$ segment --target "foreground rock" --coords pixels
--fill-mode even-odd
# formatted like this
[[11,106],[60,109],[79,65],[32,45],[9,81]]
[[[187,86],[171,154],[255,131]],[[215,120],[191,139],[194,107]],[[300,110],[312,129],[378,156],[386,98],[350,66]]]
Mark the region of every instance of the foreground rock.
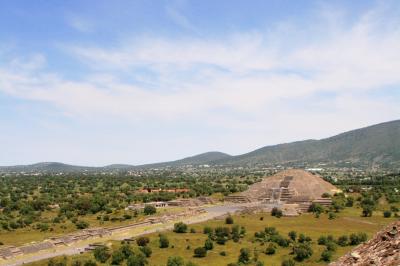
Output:
[[344,266],[348,265],[357,266],[375,265],[390,266],[400,266],[400,221],[398,221],[393,223],[375,235],[372,239],[365,243],[357,247],[349,253],[342,257],[336,262],[329,264],[332,266]]

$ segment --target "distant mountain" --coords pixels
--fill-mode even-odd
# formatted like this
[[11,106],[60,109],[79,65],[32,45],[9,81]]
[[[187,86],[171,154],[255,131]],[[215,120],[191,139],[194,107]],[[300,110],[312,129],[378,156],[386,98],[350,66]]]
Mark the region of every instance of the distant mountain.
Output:
[[127,164],[113,164],[105,166],[102,168],[111,170],[116,169],[130,169],[135,167],[135,166]]
[[296,162],[304,162],[313,163],[322,162],[330,164],[339,164],[341,163],[362,166],[366,168],[372,168],[378,166],[389,167],[400,167],[400,120],[396,120],[346,132],[329,138],[318,140],[308,140],[276,145],[272,146],[267,146],[245,154],[231,157],[230,159],[217,161],[218,164],[242,165],[252,165],[261,163],[276,164],[284,164]]
[[0,171],[5,172],[40,172],[50,172],[54,173],[59,172],[74,172],[91,171],[99,168],[94,167],[80,166],[70,165],[57,162],[40,162],[42,163],[38,163],[29,165],[22,165],[10,166],[0,167]]
[[168,167],[173,167],[187,165],[199,165],[212,164],[217,161],[224,160],[230,160],[228,159],[233,157],[232,156],[228,154],[220,152],[215,151],[211,152],[208,152],[204,153],[178,160],[169,162],[158,163],[139,166],[140,167],[150,168],[165,167],[170,166]]
[[33,171],[56,172],[102,171],[126,170],[138,168],[151,168],[174,167],[189,165],[202,165],[207,164],[211,165],[252,166],[261,164],[264,165],[274,165],[278,164],[287,165],[312,165],[321,164],[341,166],[357,166],[361,168],[369,169],[379,167],[394,169],[400,169],[400,119],[346,132],[335,136],[319,140],[307,140],[264,147],[248,153],[236,156],[232,156],[221,152],[208,152],[179,160],[138,166],[115,164],[102,167],[91,167],[70,165],[54,162],[41,163],[30,165],[0,167],[0,172],[8,172],[12,171],[19,172],[24,171],[29,172]]

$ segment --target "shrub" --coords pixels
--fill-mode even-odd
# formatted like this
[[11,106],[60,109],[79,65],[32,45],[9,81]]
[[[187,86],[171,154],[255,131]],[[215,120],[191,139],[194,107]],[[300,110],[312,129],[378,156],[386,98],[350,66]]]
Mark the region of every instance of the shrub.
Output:
[[383,212],[383,216],[386,218],[390,218],[392,214],[392,212],[388,210],[387,210]]
[[125,258],[126,259],[127,259],[134,254],[132,249],[130,245],[129,244],[125,244],[121,246],[119,250],[121,251]]
[[162,234],[160,234],[159,237],[159,247],[162,248],[168,248],[169,246],[169,239],[167,238],[168,237]]
[[352,245],[357,245],[361,243],[366,241],[367,239],[367,235],[364,233],[359,233],[357,234],[351,234],[349,238],[349,244]]
[[144,208],[144,214],[147,215],[155,214],[157,210],[155,209],[157,208],[151,205],[146,205]]
[[281,210],[276,207],[274,207],[271,211],[271,215],[274,216],[278,218],[282,217],[283,214]]
[[266,249],[265,252],[265,254],[270,255],[272,255],[276,253],[276,246],[272,243],[270,243]]
[[84,229],[89,227],[89,223],[88,223],[85,221],[79,220],[81,221],[77,221],[75,224],[78,230],[79,229]]
[[206,234],[212,234],[213,230],[211,227],[207,226],[206,225],[203,229],[203,233]]
[[195,249],[194,250],[194,256],[197,257],[205,257],[207,254],[207,250],[203,247],[199,247]]
[[288,233],[288,237],[289,236],[291,240],[295,241],[297,236],[297,233],[295,231],[291,231]]
[[127,220],[132,219],[132,215],[128,214],[124,214],[123,217],[123,218]]
[[395,213],[398,212],[399,212],[399,208],[398,208],[395,206],[391,206],[390,210]]
[[326,262],[330,262],[332,258],[332,252],[328,250],[324,250],[321,254],[321,260]]
[[221,251],[219,254],[222,256],[226,256],[228,254],[224,251]]
[[187,226],[186,224],[182,222],[179,222],[174,224],[174,230],[172,230],[176,233],[186,233],[187,231]]
[[104,246],[100,246],[95,248],[93,253],[96,260],[102,263],[104,263],[109,259],[111,255],[110,256],[109,250],[108,248]]
[[375,203],[372,199],[368,198],[361,200],[361,205],[363,210],[362,211],[362,216],[367,217],[371,217],[375,208]]
[[225,219],[225,223],[228,224],[233,224],[234,222],[233,218],[231,217],[233,216],[228,215]]
[[278,235],[278,232],[275,227],[266,227],[264,230],[267,235]]
[[145,256],[141,253],[137,253],[136,255],[135,253],[129,257],[127,261],[127,266],[144,266],[148,263]]
[[279,235],[272,237],[271,240],[279,245],[279,246],[284,247],[288,247],[290,243],[291,242],[287,239],[286,239]]
[[311,242],[313,240],[309,237],[304,235],[305,234],[300,234],[298,240],[299,243]]
[[224,245],[226,241],[228,241],[230,237],[230,229],[227,227],[216,227],[215,230],[216,242],[221,245]]
[[213,242],[212,240],[208,238],[205,242],[204,247],[206,250],[212,250],[213,248]]
[[346,207],[353,207],[354,202],[354,198],[350,197],[349,196],[346,200],[346,205],[345,203]]
[[184,261],[182,257],[178,256],[171,256],[173,257],[168,257],[167,264],[167,266],[184,266]]
[[75,262],[74,260],[71,264],[71,266],[82,266],[82,262],[77,260]]
[[325,245],[328,241],[326,236],[320,236],[317,241],[318,245]]
[[152,249],[150,247],[146,246],[142,246],[141,245],[140,250],[148,259],[150,257],[152,253]]
[[328,217],[328,219],[332,220],[336,218],[336,214],[332,212],[329,212]]
[[238,225],[234,225],[236,226],[233,226],[231,232],[233,241],[236,242],[238,242],[240,238],[239,226]]
[[240,254],[238,260],[239,264],[240,263],[246,264],[250,262],[250,250],[246,248],[242,248],[241,250],[240,248]]
[[328,241],[326,244],[326,248],[328,251],[332,251],[332,252],[336,251],[337,247],[335,243],[332,241]]
[[140,246],[146,246],[149,242],[150,241],[148,237],[143,236],[136,239],[136,241],[137,245]]
[[293,252],[295,256],[295,259],[299,261],[304,261],[302,260],[309,258],[311,255],[312,257],[313,252],[309,244],[301,243],[303,244],[299,244],[293,247]]
[[309,208],[309,212],[318,213],[322,213],[324,210],[323,206],[317,203],[312,203]]
[[114,265],[119,265],[123,262],[125,258],[124,255],[121,250],[117,250],[112,253],[112,255],[111,264]]
[[342,236],[340,236],[337,240],[337,244],[343,247],[348,245],[349,243],[349,241],[348,236],[344,235]]
[[190,233],[196,233],[196,230],[193,228],[191,228],[190,231]]

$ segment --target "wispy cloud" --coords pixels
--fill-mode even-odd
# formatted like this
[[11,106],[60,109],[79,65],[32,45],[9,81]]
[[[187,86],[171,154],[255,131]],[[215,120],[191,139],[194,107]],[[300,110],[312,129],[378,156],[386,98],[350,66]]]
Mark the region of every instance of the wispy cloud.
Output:
[[[333,18],[318,17],[310,26],[300,29],[294,25],[263,31],[242,32],[219,38],[183,38],[137,37],[133,40],[128,38],[112,49],[95,46],[74,45],[67,48],[67,52],[87,66],[87,78],[80,80],[66,80],[61,73],[50,73],[33,68],[29,73],[15,69],[9,70],[5,64],[0,69],[0,90],[17,97],[47,102],[56,106],[61,110],[71,115],[82,116],[110,115],[135,119],[152,119],[172,120],[192,118],[208,120],[210,124],[232,126],[251,125],[255,127],[269,118],[279,124],[279,119],[300,115],[322,121],[326,117],[343,117],[350,120],[361,115],[365,121],[373,117],[377,120],[400,112],[400,107],[385,98],[381,102],[369,95],[371,91],[382,90],[386,87],[400,84],[400,49],[400,31],[396,23],[386,23],[388,19],[400,22],[398,17],[383,18],[375,10],[365,14],[350,25],[332,24]],[[328,104],[332,113],[309,112],[304,106],[311,108],[307,99]],[[359,109],[371,105],[379,109],[380,114],[372,114]],[[318,97],[322,93],[329,93],[334,96],[329,100]],[[330,31],[321,34],[328,23]],[[319,33],[318,37],[308,37]]]
[[79,16],[75,15],[71,15],[67,17],[67,21],[69,25],[70,26],[76,30],[80,32],[87,33],[91,32],[94,30],[94,26],[93,22],[92,22],[86,18]]
[[182,8],[182,4],[178,5],[176,1],[175,3],[170,3],[165,7],[165,11],[168,17],[176,24],[184,29],[192,31],[197,32],[196,28],[182,12],[181,10]]

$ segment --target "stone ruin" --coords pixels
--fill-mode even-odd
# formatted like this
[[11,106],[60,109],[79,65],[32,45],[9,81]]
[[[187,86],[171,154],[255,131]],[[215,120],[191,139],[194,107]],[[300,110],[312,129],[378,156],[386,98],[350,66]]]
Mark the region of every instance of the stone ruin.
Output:
[[265,178],[261,182],[251,185],[248,190],[236,195],[232,195],[225,197],[225,200],[236,203],[253,203],[257,202],[261,205],[272,207],[277,207],[288,210],[288,216],[295,216],[296,212],[306,212],[312,203],[318,203],[324,206],[330,206],[332,202],[330,198],[322,198],[323,193],[333,194],[340,191],[334,186],[328,182],[322,179],[319,175],[315,175],[303,170],[294,170],[286,170]]
[[369,241],[358,246],[350,252],[338,259],[339,260],[328,265],[332,266],[394,266],[400,266],[400,221],[396,221],[379,232]]
[[40,242],[23,245],[18,247],[10,245],[0,246],[0,259],[10,259],[22,255],[34,253],[45,250],[47,250],[61,246],[69,246],[79,241],[97,238],[101,239],[102,237],[109,236],[115,233],[121,232],[141,226],[145,226],[158,223],[165,223],[170,221],[179,220],[201,214],[207,212],[202,208],[195,207],[191,208],[187,208],[187,210],[183,212],[166,214],[162,216],[150,217],[134,223],[110,227],[89,228],[65,235],[59,236],[55,236]]

